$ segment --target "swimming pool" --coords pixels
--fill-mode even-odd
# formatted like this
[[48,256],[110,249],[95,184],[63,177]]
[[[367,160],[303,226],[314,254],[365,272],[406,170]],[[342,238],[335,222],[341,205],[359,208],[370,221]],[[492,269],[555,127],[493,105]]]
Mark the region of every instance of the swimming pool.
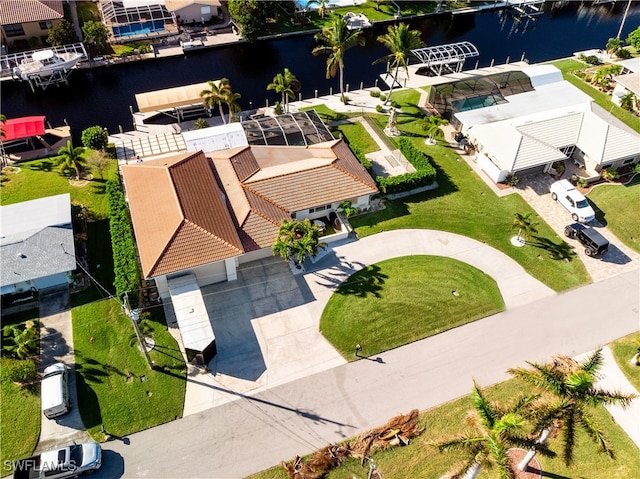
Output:
[[[366,0],[330,0],[327,2],[330,7],[346,7],[358,5],[362,4],[366,2]],[[308,6],[309,0],[295,0],[296,9],[301,10],[307,9],[310,10],[316,10],[320,7],[318,3],[313,3]]]
[[154,32],[165,30],[165,26],[163,20],[156,20],[154,21],[149,21],[142,23],[135,23],[125,26],[113,26],[113,34],[115,38],[125,37],[138,35],[142,35]]
[[451,101],[452,106],[457,112],[461,112],[495,105],[503,102],[496,99],[494,95],[480,95],[482,96],[470,97]]

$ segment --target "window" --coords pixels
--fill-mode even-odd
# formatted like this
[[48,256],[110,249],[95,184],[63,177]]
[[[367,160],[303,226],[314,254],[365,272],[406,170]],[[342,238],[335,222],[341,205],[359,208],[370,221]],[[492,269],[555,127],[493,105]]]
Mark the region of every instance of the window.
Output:
[[635,158],[629,158],[625,160],[622,163],[622,165],[628,165],[632,163],[633,163],[634,159]]
[[52,25],[52,21],[48,20],[47,21],[43,21],[39,22],[40,29],[43,30],[47,30],[51,28],[53,24]]
[[312,208],[309,209],[309,213],[312,213],[326,210],[331,209],[331,204],[327,205],[321,206],[318,207]]
[[23,30],[22,24],[12,24],[8,25],[3,26],[6,36],[9,37],[21,36],[25,35],[24,28]]

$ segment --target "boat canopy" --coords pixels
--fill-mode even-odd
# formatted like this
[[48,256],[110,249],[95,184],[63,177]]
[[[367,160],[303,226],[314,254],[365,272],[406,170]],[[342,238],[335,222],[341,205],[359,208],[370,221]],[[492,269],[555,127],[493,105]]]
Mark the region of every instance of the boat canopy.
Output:
[[136,94],[135,96],[139,111],[142,113],[162,111],[190,105],[201,104],[203,100],[200,93],[211,88],[208,82],[200,83]]
[[4,133],[2,137],[2,141],[5,142],[22,139],[45,134],[45,116],[30,116],[28,117],[24,117],[12,119],[8,119],[2,126]]
[[43,50],[34,52],[32,56],[33,60],[36,61],[42,61],[50,59],[54,57],[54,54],[53,50],[47,49],[48,50]]

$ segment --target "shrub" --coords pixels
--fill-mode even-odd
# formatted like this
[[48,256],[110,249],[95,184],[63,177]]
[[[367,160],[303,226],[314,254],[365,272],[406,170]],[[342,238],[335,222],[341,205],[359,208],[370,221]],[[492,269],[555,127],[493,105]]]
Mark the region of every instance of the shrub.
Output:
[[615,56],[620,59],[627,59],[631,58],[632,55],[630,51],[624,48],[620,48],[614,52]]
[[436,170],[430,162],[428,156],[418,149],[406,138],[402,137],[399,141],[400,150],[407,159],[415,168],[416,172],[389,177],[377,177],[376,181],[380,189],[384,193],[397,193],[433,184],[436,176]]
[[82,133],[81,140],[84,146],[91,149],[98,150],[102,150],[106,149],[108,142],[108,134],[105,129],[100,126],[96,125],[85,129]]
[[346,201],[342,202],[338,207],[338,208],[346,218],[350,218],[358,213],[358,209],[352,205],[351,201]]
[[606,169],[601,172],[602,178],[603,178],[608,181],[611,181],[619,179],[620,175],[617,169]]
[[376,105],[375,110],[376,108],[376,112],[381,113],[383,112],[383,108],[382,105],[378,105],[380,104]]
[[505,180],[505,183],[511,186],[516,186],[519,182],[519,178],[514,174],[509,174]]
[[197,120],[196,118],[194,125],[194,129],[204,129],[209,127],[210,126],[205,118],[199,118]]
[[370,90],[370,96],[376,98],[377,98],[381,96],[381,92],[378,90]]
[[37,368],[34,360],[30,359],[20,360],[6,358],[8,359],[3,360],[3,375],[12,382],[21,383],[28,383],[34,381],[37,377]]
[[340,101],[344,103],[345,105],[349,103],[350,99],[347,95],[344,95],[344,97],[342,97],[341,96]]
[[584,56],[583,61],[590,65],[594,65],[594,66],[598,65],[602,64],[601,63],[598,57],[594,55],[590,55],[588,56]]
[[640,163],[636,163],[633,167],[633,172],[636,173],[640,173]]
[[578,177],[576,181],[576,185],[581,188],[586,188],[588,184],[588,183],[586,179],[582,177]]
[[385,102],[387,98],[387,95],[385,94],[381,94],[379,95],[380,101]]
[[349,144],[350,148],[352,151],[354,155],[367,171],[371,174],[373,170],[371,161],[366,158],[366,157],[358,147],[354,145]]

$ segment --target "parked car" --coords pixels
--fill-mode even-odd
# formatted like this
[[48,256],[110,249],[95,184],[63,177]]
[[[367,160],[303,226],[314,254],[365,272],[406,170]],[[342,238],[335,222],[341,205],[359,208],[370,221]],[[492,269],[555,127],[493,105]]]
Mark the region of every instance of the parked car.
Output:
[[80,444],[74,444],[15,461],[13,465],[13,479],[62,479],[73,478],[83,474],[91,474],[102,466],[102,453],[101,446],[94,442]]
[[564,179],[553,183],[550,188],[552,200],[559,202],[563,207],[569,211],[573,220],[585,223],[589,223],[595,219],[595,212],[586,199],[568,180]]
[[70,411],[71,405],[69,394],[68,377],[68,367],[63,363],[55,363],[44,369],[41,385],[41,406],[44,416],[50,419],[63,415]]
[[594,256],[603,255],[607,253],[609,245],[609,241],[595,229],[578,223],[574,223],[565,227],[564,233],[567,237],[578,240],[585,248],[585,253],[589,256]]

